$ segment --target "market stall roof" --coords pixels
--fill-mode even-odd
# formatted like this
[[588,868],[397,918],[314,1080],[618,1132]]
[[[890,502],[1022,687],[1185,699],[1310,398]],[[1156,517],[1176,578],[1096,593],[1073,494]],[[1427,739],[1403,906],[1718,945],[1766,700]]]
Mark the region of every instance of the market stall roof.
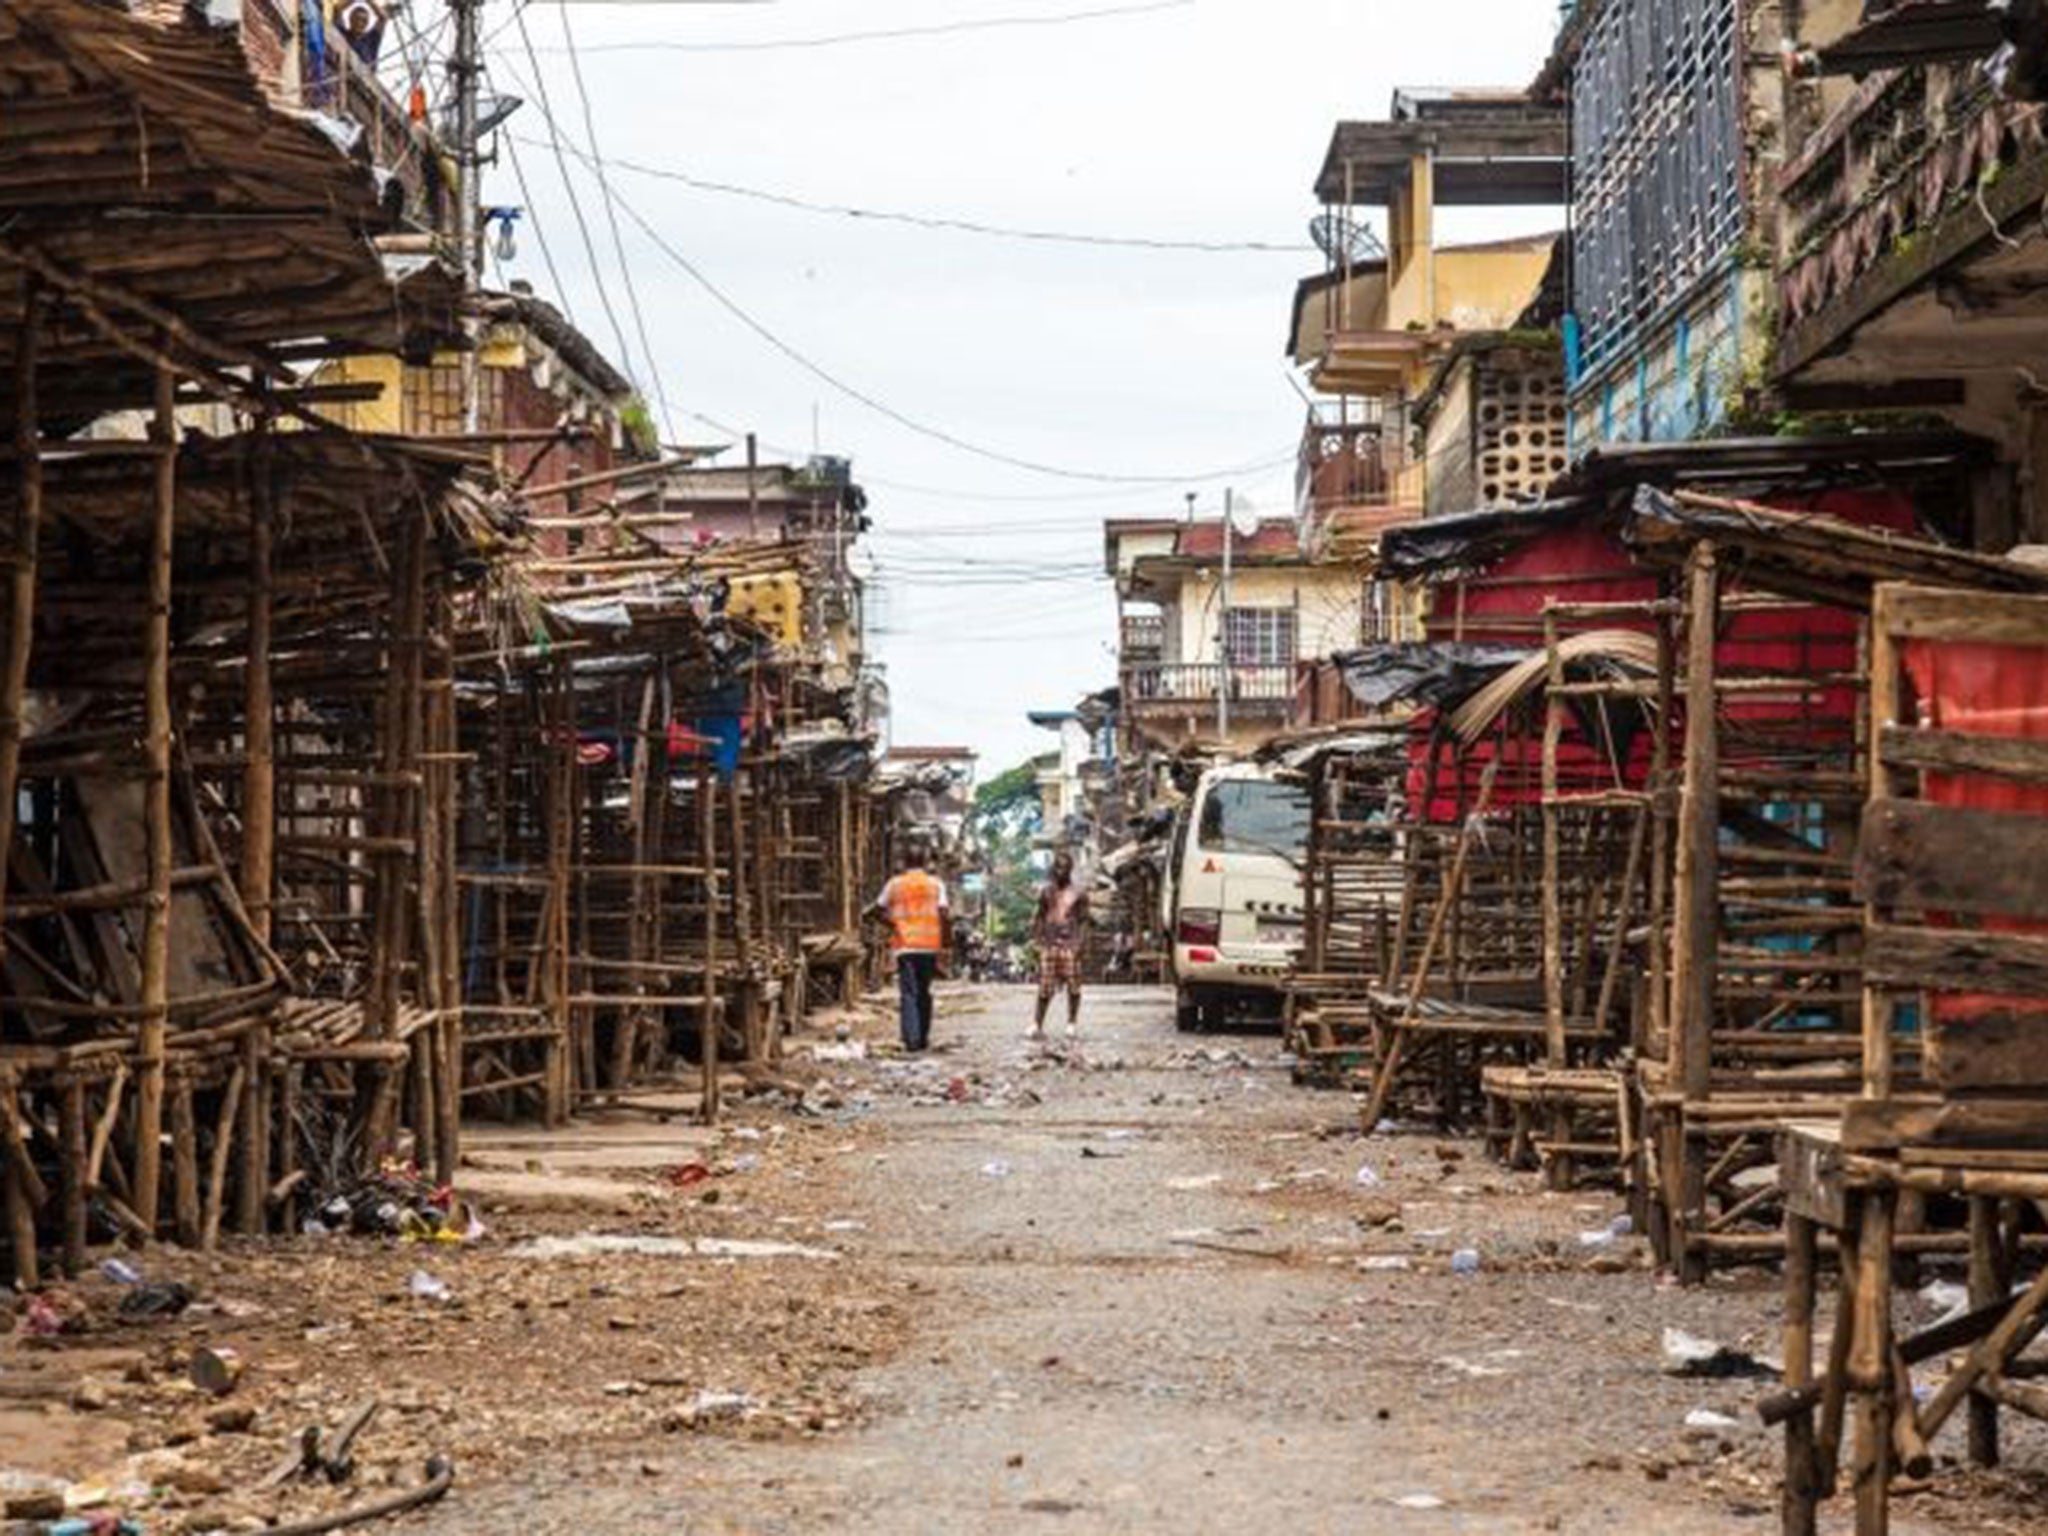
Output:
[[[40,351],[40,413],[48,432],[149,402],[158,359],[211,394],[247,394],[254,379],[288,392],[296,382],[285,361],[336,351],[387,351],[453,334],[454,282],[423,235],[409,240],[409,255],[387,258],[373,241],[396,230],[402,195],[371,163],[360,126],[333,117],[278,107],[265,97],[234,27],[181,0],[11,0],[0,12],[0,377],[12,377],[28,285],[37,281],[53,301]],[[0,426],[11,430],[15,391],[0,391]]]
[[1860,611],[1869,609],[1872,589],[1880,582],[1904,581],[1998,592],[2048,593],[2048,568],[2003,556],[1980,554],[1885,529],[1854,524],[1822,513],[1783,509],[1685,491],[1671,493],[1649,486],[1638,489],[1623,536],[1645,561],[1669,565],[1680,564],[1695,545],[1710,541],[1746,585]]
[[1380,538],[1377,572],[1382,579],[1442,578],[1483,568],[1544,533],[1570,527],[1605,515],[1604,503],[1594,498],[1570,498],[1534,503],[1527,506],[1487,510],[1430,518],[1385,529]]
[[1634,489],[1638,484],[1744,486],[1779,489],[1809,479],[1893,481],[1953,472],[1988,457],[1991,447],[1982,439],[1949,429],[1609,445],[1589,450],[1550,487],[1552,496],[1567,497]]

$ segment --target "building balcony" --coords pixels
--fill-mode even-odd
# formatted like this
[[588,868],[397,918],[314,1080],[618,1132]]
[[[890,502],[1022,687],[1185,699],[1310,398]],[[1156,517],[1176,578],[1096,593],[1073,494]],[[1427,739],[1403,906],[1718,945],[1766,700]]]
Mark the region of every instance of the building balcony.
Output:
[[1294,668],[1291,664],[1234,665],[1228,668],[1216,663],[1170,663],[1126,667],[1123,674],[1123,700],[1127,714],[1213,712],[1225,694],[1227,677],[1227,701],[1230,711],[1251,714],[1285,714],[1294,694]]
[[1403,479],[1413,479],[1400,448],[1399,434],[1380,421],[1331,422],[1312,414],[1305,427],[1297,464],[1297,511],[1305,550],[1316,559],[1360,559],[1370,554],[1382,529],[1419,516],[1418,498],[1404,495]]
[[[1793,377],[1836,352],[1852,333],[1865,332],[1864,362],[1878,361],[1893,380],[1997,369],[2039,358],[2039,293],[2043,285],[2036,215],[2048,196],[2048,128],[2038,105],[2004,99],[1978,69],[1936,64],[1880,71],[1869,76],[1788,163],[1781,177],[1787,256],[1779,275],[1779,374]],[[2031,323],[2020,324],[2022,307],[2032,302]]]
[[1127,614],[1122,617],[1119,630],[1120,654],[1127,663],[1156,664],[1164,653],[1164,616],[1159,614]]

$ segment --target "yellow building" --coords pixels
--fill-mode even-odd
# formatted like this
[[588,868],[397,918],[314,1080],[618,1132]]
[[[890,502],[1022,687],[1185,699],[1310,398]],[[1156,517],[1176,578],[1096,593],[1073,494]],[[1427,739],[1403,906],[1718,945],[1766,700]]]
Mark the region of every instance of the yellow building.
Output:
[[[1295,696],[1298,664],[1356,646],[1366,634],[1365,586],[1359,569],[1349,563],[1313,558],[1303,551],[1295,519],[1266,519],[1244,534],[1229,533],[1223,520],[1116,520],[1105,524],[1105,567],[1116,583],[1119,606],[1121,716],[1128,743],[1137,748],[1208,744],[1249,751],[1286,722]],[[1232,540],[1226,577],[1224,540]]]
[[[1307,546],[1315,552],[1368,560],[1383,526],[1420,516],[1505,502],[1538,492],[1565,465],[1562,363],[1550,335],[1559,236],[1549,234],[1459,245],[1438,242],[1437,210],[1451,206],[1550,205],[1565,202],[1566,126],[1560,110],[1508,91],[1421,92],[1397,91],[1388,120],[1338,123],[1314,188],[1328,211],[1318,227],[1331,257],[1327,271],[1298,284],[1289,336],[1290,353],[1318,397],[1304,431],[1297,487]],[[1386,236],[1377,241],[1358,219],[1362,209],[1381,210]]]

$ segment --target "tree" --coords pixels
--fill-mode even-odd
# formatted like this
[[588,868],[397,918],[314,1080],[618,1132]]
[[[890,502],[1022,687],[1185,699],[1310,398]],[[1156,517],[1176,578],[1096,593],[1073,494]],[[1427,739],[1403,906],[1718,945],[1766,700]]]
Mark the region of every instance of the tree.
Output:
[[996,775],[977,789],[969,820],[988,865],[986,903],[989,936],[994,939],[1022,940],[1028,935],[1034,907],[1036,880],[1032,864],[1033,842],[1041,827],[1041,804],[1037,787],[1038,761],[1029,759]]

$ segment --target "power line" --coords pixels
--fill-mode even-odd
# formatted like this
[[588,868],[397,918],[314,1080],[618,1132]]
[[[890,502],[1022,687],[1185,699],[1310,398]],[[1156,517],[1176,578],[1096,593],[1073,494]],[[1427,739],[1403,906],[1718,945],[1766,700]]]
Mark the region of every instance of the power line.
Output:
[[912,417],[832,373],[793,346],[732,298],[676,247],[663,238],[623,196],[619,204],[647,238],[726,311],[778,353],[829,387],[911,432],[976,457],[1056,478],[1122,484],[1177,484],[1231,478],[1248,472],[1249,466],[1239,465],[1215,470],[1174,475],[1139,475],[1072,469],[990,448]]
[[[590,52],[651,51],[698,53],[763,52],[814,49],[881,41],[934,37],[986,30],[1049,27],[1192,7],[1196,0],[1149,0],[1145,3],[1112,6],[1048,15],[1015,15],[799,38],[698,42],[613,43],[591,47]],[[614,4],[674,4],[680,0],[602,0]]]
[[508,142],[508,154],[522,202],[528,213],[528,220],[534,232],[553,291],[571,325],[577,324],[566,286],[557,267],[545,230],[534,209],[531,195],[516,148]]
[[566,1],[557,8],[590,149],[590,162],[596,174],[616,256],[646,368],[653,381],[664,434],[672,439],[676,435],[654,350],[647,331],[632,271],[619,226],[614,196],[602,153],[590,97],[586,87]]
[[537,103],[548,128],[556,166],[564,187],[589,265],[591,279],[619,350],[622,362],[630,373],[630,354],[597,257],[594,242],[570,173],[563,141],[525,19],[526,4],[520,4],[513,17],[534,73]]
[[1091,247],[1226,254],[1303,254],[1317,249],[1306,243],[1190,239],[1102,234],[1000,225],[947,215],[931,215],[812,201],[794,195],[691,175],[682,171],[614,158],[609,163],[612,168],[718,195],[730,196],[809,213],[875,223],[889,223],[926,230],[1032,242]]

